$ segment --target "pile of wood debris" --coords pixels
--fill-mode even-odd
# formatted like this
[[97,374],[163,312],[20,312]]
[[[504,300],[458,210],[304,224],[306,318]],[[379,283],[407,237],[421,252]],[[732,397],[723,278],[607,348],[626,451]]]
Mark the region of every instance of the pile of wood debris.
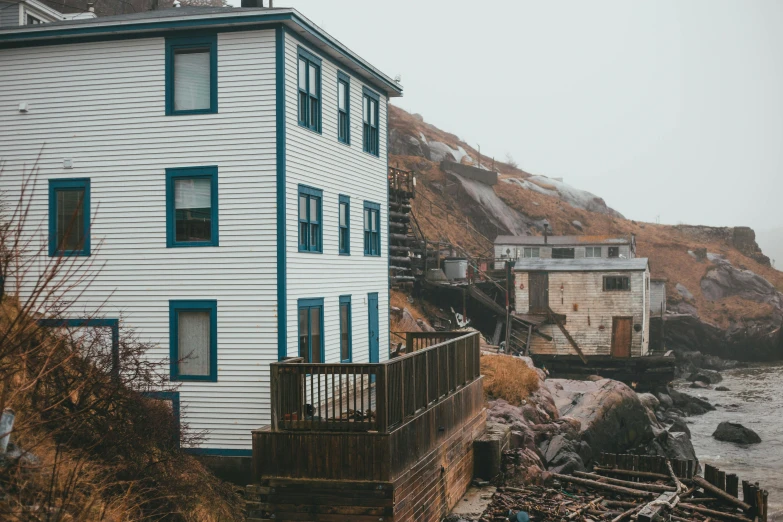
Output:
[[667,521],[711,521],[760,522],[767,520],[767,492],[755,484],[742,481],[743,501],[738,498],[739,481],[736,475],[727,474],[709,465],[705,466],[705,477],[695,476],[696,463],[692,461],[670,460],[659,457],[607,454],[603,454],[592,472],[576,472],[572,475],[551,474],[547,486],[503,487],[498,488],[488,509],[481,518],[482,522],[498,522],[526,520],[525,513],[531,522],[560,521],[606,521],[619,522],[633,520],[640,522]]

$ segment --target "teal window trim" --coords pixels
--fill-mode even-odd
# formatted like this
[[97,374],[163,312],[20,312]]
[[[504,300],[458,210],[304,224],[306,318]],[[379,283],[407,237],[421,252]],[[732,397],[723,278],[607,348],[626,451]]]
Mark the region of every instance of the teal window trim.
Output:
[[[341,71],[337,72],[338,83],[337,90],[338,102],[337,106],[338,110],[337,118],[338,124],[337,132],[338,136],[338,141],[350,146],[350,77]],[[340,87],[342,84],[345,95],[345,105],[344,109],[340,109]]]
[[[325,362],[324,360],[318,361],[313,361],[312,330],[312,324],[310,320],[310,310],[315,308],[320,310],[320,334],[319,338],[320,342],[320,350],[321,358],[324,359],[324,298],[307,298],[305,299],[298,299],[297,304],[297,339],[301,330],[300,319],[301,321],[300,312],[304,309],[308,310],[307,316],[308,338],[307,354],[306,361],[316,363],[321,363]],[[301,346],[299,346],[300,353],[297,356],[304,357],[301,353]]]
[[[182,167],[166,169],[166,214],[167,248],[190,247],[219,246],[218,175],[218,166],[204,166],[202,167]],[[203,178],[209,178],[211,182],[211,232],[209,241],[176,241],[175,183],[175,179],[186,179]]]
[[363,151],[375,156],[379,156],[379,115],[380,95],[363,86]]
[[[217,41],[217,34],[207,35],[208,36],[166,38],[165,89],[165,109],[166,115],[186,115],[218,113],[218,85],[217,76],[218,72]],[[174,56],[176,52],[197,50],[199,49],[208,49],[210,53],[210,107],[205,109],[189,110],[174,110]]]
[[[379,257],[381,254],[380,205],[374,202],[364,201],[364,255],[367,256]],[[373,222],[375,226],[374,231],[372,228]]]
[[[339,195],[338,212],[338,249],[340,255],[350,255],[350,197],[346,195]],[[345,207],[345,225],[342,224],[340,218],[340,214],[343,204]]]
[[[297,76],[298,108],[298,124],[320,134],[321,130],[322,101],[321,99],[322,63],[321,59],[300,46],[297,46]],[[314,81],[310,78],[313,73],[316,77]]]
[[[344,295],[339,297],[339,309],[338,309],[340,316],[340,353],[341,363],[352,363],[352,318],[351,295]],[[347,331],[347,358],[343,357],[342,335],[344,326]],[[342,311],[344,307],[347,307],[347,324],[343,325],[343,316]]]
[[[53,257],[58,256],[91,256],[90,233],[90,178],[72,178],[70,179],[63,179],[49,180],[49,210],[48,228],[49,236],[49,256]],[[57,238],[57,193],[60,191],[71,191],[73,190],[84,190],[84,195],[82,199],[83,231],[83,239],[81,243],[81,248],[72,250],[60,250]]]
[[[298,235],[298,248],[300,252],[305,252],[322,253],[323,249],[323,221],[322,217],[323,201],[323,191],[319,189],[303,185],[299,185],[298,190],[298,214],[297,212],[299,226]],[[314,217],[312,210],[312,201],[316,202],[316,212]],[[302,207],[304,203],[304,215]]]
[[[217,382],[218,378],[217,371],[217,300],[170,300],[169,305],[170,352],[170,381],[188,381]],[[210,371],[208,375],[184,375],[179,373],[178,340],[178,314],[182,311],[206,311],[210,311]]]

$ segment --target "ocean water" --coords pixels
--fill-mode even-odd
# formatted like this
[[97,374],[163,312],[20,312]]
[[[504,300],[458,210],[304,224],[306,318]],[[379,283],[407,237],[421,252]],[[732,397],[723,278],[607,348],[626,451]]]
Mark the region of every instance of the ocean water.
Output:
[[[701,390],[688,388],[689,383],[679,382],[674,385],[678,390],[704,398],[718,409],[701,416],[692,416],[685,419],[692,434],[692,441],[700,462],[712,464],[729,473],[736,473],[740,479],[758,483],[769,491],[769,510],[772,520],[783,520],[783,364],[759,364],[746,368],[721,372],[724,381],[714,386],[726,386],[730,391]],[[747,446],[718,441],[711,436],[721,421],[737,422],[755,431],[762,439],[761,443]]]

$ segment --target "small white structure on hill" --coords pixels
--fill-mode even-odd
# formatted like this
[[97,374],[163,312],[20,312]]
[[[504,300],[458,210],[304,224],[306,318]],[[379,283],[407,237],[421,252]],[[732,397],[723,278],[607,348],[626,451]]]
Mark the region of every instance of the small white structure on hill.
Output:
[[495,259],[502,259],[543,258],[564,259],[599,258],[614,259],[631,259],[635,257],[636,246],[635,237],[618,237],[601,235],[539,236],[522,236],[498,235],[494,242]]
[[595,356],[609,356],[619,358],[644,356],[649,353],[649,312],[650,272],[647,258],[623,259],[524,259],[517,260],[514,268],[515,280],[515,309],[517,314],[546,316],[550,319],[538,326],[538,331],[552,338],[551,341],[539,335],[532,336],[529,351],[535,355],[576,355],[575,349],[557,324],[552,324],[550,310],[555,314],[586,357]]

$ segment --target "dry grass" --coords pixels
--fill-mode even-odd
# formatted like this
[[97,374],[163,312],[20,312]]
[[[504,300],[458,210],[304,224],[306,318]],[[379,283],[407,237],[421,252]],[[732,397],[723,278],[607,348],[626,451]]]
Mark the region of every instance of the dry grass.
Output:
[[485,395],[489,398],[501,398],[510,403],[518,406],[534,392],[539,389],[540,381],[538,375],[535,370],[531,369],[525,362],[518,358],[505,355],[481,355],[481,372],[484,376],[483,385]]

